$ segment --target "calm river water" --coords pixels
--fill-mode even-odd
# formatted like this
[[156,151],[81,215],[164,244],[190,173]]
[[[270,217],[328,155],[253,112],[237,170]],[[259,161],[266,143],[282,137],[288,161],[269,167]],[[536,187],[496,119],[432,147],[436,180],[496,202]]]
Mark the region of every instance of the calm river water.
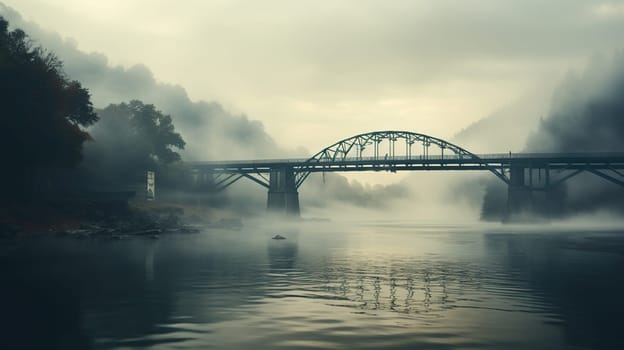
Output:
[[[241,231],[207,230],[199,234],[163,236],[159,239],[79,240],[56,238],[0,241],[0,290],[0,349],[418,349],[624,349],[624,232],[606,232],[498,227],[466,227],[407,224],[341,224],[328,222],[276,228],[250,223]],[[269,239],[275,232],[287,237],[286,241]]]

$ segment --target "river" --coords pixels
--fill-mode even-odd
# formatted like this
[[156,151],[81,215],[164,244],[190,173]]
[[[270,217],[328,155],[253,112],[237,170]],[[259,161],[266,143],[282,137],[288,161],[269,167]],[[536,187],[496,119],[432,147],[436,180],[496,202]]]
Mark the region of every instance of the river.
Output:
[[[280,226],[250,222],[240,231],[213,229],[194,234],[120,240],[41,238],[0,241],[0,302],[2,318],[0,347],[4,349],[416,349],[624,349],[624,232],[553,228],[468,225],[426,225],[415,223],[358,223],[312,222]],[[285,240],[269,239],[276,233],[286,236]]]

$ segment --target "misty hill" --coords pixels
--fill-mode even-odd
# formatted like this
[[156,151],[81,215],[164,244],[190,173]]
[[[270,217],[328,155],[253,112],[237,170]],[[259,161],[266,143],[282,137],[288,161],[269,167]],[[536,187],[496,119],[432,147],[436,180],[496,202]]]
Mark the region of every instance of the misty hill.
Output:
[[79,50],[75,42],[61,38],[57,33],[44,30],[36,24],[24,20],[21,15],[12,9],[0,3],[0,15],[9,21],[11,28],[19,28],[25,31],[36,43],[55,53],[64,64],[65,71],[69,78],[80,81],[90,91],[95,108],[103,108],[111,104],[135,99],[155,105],[165,113],[173,116],[176,127],[188,142],[186,150],[182,152],[183,158],[188,160],[199,159],[207,159],[273,157],[286,154],[265,131],[261,122],[250,120],[247,116],[232,114],[216,102],[192,102],[182,86],[168,84],[157,81],[150,70],[143,65],[138,64],[128,68],[110,65],[106,56],[100,53],[85,53]]
[[[555,90],[550,104],[549,112],[530,134],[523,149],[528,152],[624,152],[624,142],[622,138],[624,131],[624,51],[618,51],[609,56],[594,56],[582,72],[571,72],[560,83]],[[570,216],[581,213],[593,213],[604,211],[620,215],[624,212],[624,188],[589,173],[582,173],[540,196],[533,196],[533,213],[540,216],[561,217]],[[503,214],[501,210],[504,206],[505,188],[493,182],[487,189],[483,206],[483,217],[498,220]]]
[[597,55],[591,58],[583,72],[570,72],[555,91],[552,101],[550,114],[540,123],[539,127],[529,140],[527,147],[530,151],[545,152],[585,152],[624,151],[624,140],[622,136],[624,132],[624,49],[607,56]]
[[[43,30],[37,24],[25,21],[19,13],[0,3],[0,15],[9,20],[11,27],[23,29],[36,43],[57,55],[63,62],[68,76],[81,82],[89,89],[94,106],[101,111],[110,105],[135,100],[154,105],[157,109],[172,117],[175,128],[186,141],[186,148],[180,151],[183,160],[240,159],[302,156],[301,151],[291,151],[280,148],[264,128],[260,121],[250,120],[246,115],[235,115],[224,109],[218,102],[191,101],[183,87],[159,82],[154,77],[152,73],[146,66],[138,64],[128,68],[110,65],[106,56],[100,53],[87,53],[80,51],[74,41],[65,39],[55,32]],[[327,174],[327,184],[320,177],[311,177],[303,189],[302,200],[305,206],[323,208],[333,201],[361,207],[382,207],[386,202],[378,197],[386,191],[386,186],[365,187],[354,181],[349,181],[341,174]],[[263,211],[266,203],[266,194],[263,188],[247,181],[241,181],[227,190],[229,199],[227,204],[244,211]],[[100,140],[111,140],[111,135],[103,135],[94,128],[90,130],[96,143]],[[93,160],[91,151],[102,148],[94,144],[85,146],[86,160]],[[87,161],[82,168],[93,165]],[[317,197],[321,192],[323,198]]]
[[456,134],[450,141],[474,153],[482,154],[491,153],[521,152],[525,148],[528,137],[539,125],[540,117],[546,113],[549,94],[541,93],[534,93],[517,100],[499,109],[487,116],[473,123]]

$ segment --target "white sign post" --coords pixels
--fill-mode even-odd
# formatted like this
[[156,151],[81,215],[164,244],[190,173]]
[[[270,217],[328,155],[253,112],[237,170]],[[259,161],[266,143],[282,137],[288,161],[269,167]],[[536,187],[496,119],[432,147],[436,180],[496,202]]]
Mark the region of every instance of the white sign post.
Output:
[[155,200],[155,173],[152,171],[147,171],[147,178],[146,195],[146,199],[149,200]]

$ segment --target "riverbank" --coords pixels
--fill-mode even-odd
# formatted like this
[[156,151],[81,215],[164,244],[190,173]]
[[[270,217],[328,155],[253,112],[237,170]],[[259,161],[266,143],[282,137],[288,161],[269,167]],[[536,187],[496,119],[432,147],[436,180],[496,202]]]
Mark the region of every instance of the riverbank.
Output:
[[134,237],[158,238],[161,234],[184,234],[197,233],[204,227],[219,227],[237,229],[242,228],[242,221],[238,218],[227,218],[221,213],[213,213],[211,208],[152,201],[99,201],[79,199],[70,200],[43,200],[27,203],[14,203],[0,206],[0,238],[14,238],[47,235],[55,235],[82,238],[120,239]]

